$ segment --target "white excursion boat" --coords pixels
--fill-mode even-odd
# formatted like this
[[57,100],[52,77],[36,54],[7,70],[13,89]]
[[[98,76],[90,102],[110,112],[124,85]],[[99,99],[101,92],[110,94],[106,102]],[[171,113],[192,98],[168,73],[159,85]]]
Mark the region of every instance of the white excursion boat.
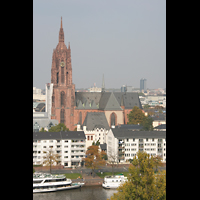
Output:
[[110,176],[105,176],[104,179],[104,183],[103,181],[102,186],[103,188],[112,189],[118,188],[120,185],[121,184],[122,184],[126,181],[128,180],[126,176],[125,178],[123,174],[118,174],[120,175]]
[[62,190],[73,189],[77,188],[82,187],[83,184],[84,186],[84,183],[79,183],[81,182],[76,183],[72,183],[71,179],[66,178],[64,175],[54,175],[47,173],[35,172],[33,175],[33,193],[50,192],[58,191]]

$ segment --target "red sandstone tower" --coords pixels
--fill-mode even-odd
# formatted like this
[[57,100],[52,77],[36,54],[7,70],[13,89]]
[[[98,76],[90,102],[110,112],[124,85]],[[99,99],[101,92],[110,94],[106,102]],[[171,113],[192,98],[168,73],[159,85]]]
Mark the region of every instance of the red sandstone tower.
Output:
[[70,44],[68,45],[68,49],[64,42],[64,33],[62,25],[62,16],[61,18],[61,24],[59,34],[59,42],[57,46],[53,51],[52,61],[51,76],[51,83],[53,83],[52,108],[52,119],[57,119],[59,123],[64,123],[69,130],[73,130],[75,126],[74,127],[74,123],[75,91],[75,86],[72,82],[72,74],[71,57],[71,53]]

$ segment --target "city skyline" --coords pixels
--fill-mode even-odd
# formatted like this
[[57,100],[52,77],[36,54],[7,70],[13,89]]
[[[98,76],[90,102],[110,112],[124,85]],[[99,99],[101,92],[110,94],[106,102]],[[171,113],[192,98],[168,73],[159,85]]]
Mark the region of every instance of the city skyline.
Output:
[[166,5],[165,1],[142,1],[138,2],[134,1],[108,1],[94,2],[89,0],[83,1],[51,1],[47,4],[43,1],[33,0],[33,86],[42,89],[45,87],[45,83],[51,82],[51,70],[53,49],[55,48],[58,42],[58,37],[61,15],[63,20],[63,28],[65,36],[65,42],[66,46],[70,42],[71,49],[73,77],[73,82],[76,88],[89,88],[94,83],[101,88],[103,75],[104,73],[105,88],[121,88],[122,84],[139,88],[140,84],[140,78],[145,77],[148,81],[148,88],[166,88]]

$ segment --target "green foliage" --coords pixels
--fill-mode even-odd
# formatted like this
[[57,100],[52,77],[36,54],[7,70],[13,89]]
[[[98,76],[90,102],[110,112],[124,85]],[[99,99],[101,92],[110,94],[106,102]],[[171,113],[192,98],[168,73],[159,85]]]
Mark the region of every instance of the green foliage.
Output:
[[140,109],[136,106],[134,106],[131,112],[127,115],[128,117],[128,124],[139,124],[137,123],[141,124],[145,117],[145,116],[141,109]]
[[33,167],[33,172],[34,174],[35,170]]
[[139,151],[133,160],[132,164],[129,168],[129,170],[128,181],[118,188],[118,192],[113,195],[110,199],[111,200],[150,200],[153,196],[153,200],[165,200],[166,198],[166,171],[164,170],[155,175],[154,172],[153,168],[155,165],[155,163],[152,156],[150,159],[150,156],[145,152],[143,152]]
[[66,178],[73,179],[82,178],[82,175],[79,173],[65,173],[64,176],[65,174]]
[[141,124],[143,126],[143,130],[146,131],[152,131],[153,129],[153,124],[152,126],[153,120],[151,117],[147,116],[145,116],[145,117]]
[[52,126],[49,130],[49,132],[56,132],[65,131],[69,131],[69,130],[65,125],[64,123],[59,123],[58,125]]
[[128,124],[138,124],[138,123],[143,126],[143,129],[141,130],[149,131],[153,130],[153,126],[152,125],[153,119],[148,116],[145,116],[141,109],[140,109],[136,106],[134,106],[131,112],[127,115],[128,117]]
[[95,144],[95,141],[93,141],[92,145],[99,146],[100,144],[99,139]]

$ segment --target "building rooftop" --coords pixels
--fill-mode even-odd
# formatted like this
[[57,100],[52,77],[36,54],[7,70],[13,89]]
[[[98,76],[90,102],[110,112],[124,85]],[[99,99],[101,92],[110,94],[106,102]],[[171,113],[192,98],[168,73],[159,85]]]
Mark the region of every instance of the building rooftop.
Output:
[[83,126],[86,126],[86,130],[94,130],[96,128],[100,128],[98,129],[102,128],[108,130],[111,128],[109,126],[104,112],[88,112],[83,123]]
[[60,132],[33,132],[33,140],[55,140],[72,139],[81,139],[85,140],[86,138],[84,132],[85,131],[65,131],[67,132],[62,131]]
[[112,128],[112,131],[115,137],[119,139],[132,138],[142,138],[140,139],[145,138],[166,138],[166,131],[135,131],[124,129],[118,129],[114,128],[113,130]]

